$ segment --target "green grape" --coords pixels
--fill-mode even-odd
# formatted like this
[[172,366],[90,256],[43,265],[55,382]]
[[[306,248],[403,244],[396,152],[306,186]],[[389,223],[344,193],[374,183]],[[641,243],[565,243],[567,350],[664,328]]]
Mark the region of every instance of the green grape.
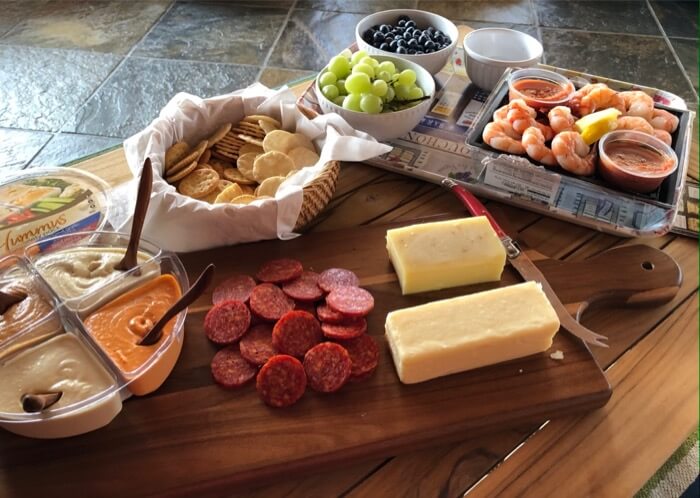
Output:
[[342,56],[334,56],[330,61],[328,66],[328,70],[334,74],[335,74],[337,78],[342,78],[346,76],[350,73],[351,68],[348,59]]
[[373,94],[377,96],[382,97],[386,95],[388,88],[388,86],[386,82],[380,79],[379,80],[375,80],[373,83],[372,94]]
[[336,85],[338,88],[340,95],[345,95],[348,93],[345,87],[345,81],[344,79],[340,79],[336,81]]
[[389,72],[385,71],[379,71],[376,76],[381,80],[382,80],[388,83],[389,82],[391,81],[391,75]]
[[370,65],[373,69],[375,69],[379,66],[379,62],[375,59],[369,56],[367,56],[360,60],[361,65],[362,63]]
[[361,110],[369,114],[376,114],[381,112],[383,106],[381,98],[375,95],[371,94],[362,95],[360,104]]
[[397,100],[408,100],[409,96],[410,88],[408,85],[400,84],[396,84],[394,85],[395,95]]
[[423,91],[420,87],[415,86],[411,88],[410,88],[408,96],[409,100],[414,100],[422,98],[424,96],[424,92]]
[[337,79],[338,79],[336,74],[332,72],[328,71],[322,74],[319,79],[319,84],[322,88],[323,87],[327,85],[332,85],[336,83]]
[[362,94],[350,94],[344,98],[343,102],[342,107],[349,110],[358,112],[362,112],[360,105],[362,98]]
[[335,98],[339,96],[339,92],[338,88],[334,85],[327,85],[322,88],[322,92],[324,96],[330,100],[334,100]]
[[396,69],[394,63],[390,61],[384,61],[380,63],[379,64],[379,72],[383,71],[389,73],[389,75],[393,75],[396,71]]
[[402,71],[399,75],[398,80],[399,84],[409,86],[414,84],[416,80],[416,75],[414,71],[410,69],[407,69]]
[[352,53],[350,49],[348,48],[347,48],[342,51],[341,52],[339,55],[349,60],[352,56]]
[[336,97],[333,101],[335,104],[342,107],[344,102],[345,96],[341,96],[343,95]]
[[357,72],[350,75],[345,81],[345,87],[350,94],[356,94],[367,93],[371,91],[372,87],[369,76],[366,74],[361,72]]
[[370,65],[363,63],[359,63],[354,66],[353,65],[352,72],[353,74],[359,72],[361,72],[367,74],[370,78],[374,78],[375,75],[374,70]]
[[359,50],[352,55],[351,60],[351,65],[354,65],[353,66],[358,63],[365,57],[367,57],[367,52],[363,50]]
[[393,87],[389,86],[388,85],[387,92],[384,98],[387,103],[392,101],[395,97],[395,91]]

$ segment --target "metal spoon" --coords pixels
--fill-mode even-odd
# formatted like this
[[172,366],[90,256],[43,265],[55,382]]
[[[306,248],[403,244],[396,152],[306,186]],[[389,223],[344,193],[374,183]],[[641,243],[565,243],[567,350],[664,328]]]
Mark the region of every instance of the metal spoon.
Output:
[[0,315],[4,314],[11,306],[20,302],[25,299],[27,295],[23,293],[19,294],[11,294],[1,291],[0,292]]
[[191,287],[163,316],[143,338],[138,343],[138,345],[153,345],[160,339],[162,330],[167,323],[181,311],[188,307],[191,304],[207,289],[213,279],[215,265],[209,264]]
[[26,393],[21,396],[21,399],[23,410],[28,413],[36,413],[45,410],[60,400],[63,394],[62,390],[57,392],[37,393]]
[[[138,188],[137,196],[129,242],[124,257],[115,267],[116,270],[127,271],[137,266],[138,249],[142,230],[149,204],[152,187],[152,170],[150,158],[146,158],[142,170]],[[141,275],[137,268],[135,275]]]

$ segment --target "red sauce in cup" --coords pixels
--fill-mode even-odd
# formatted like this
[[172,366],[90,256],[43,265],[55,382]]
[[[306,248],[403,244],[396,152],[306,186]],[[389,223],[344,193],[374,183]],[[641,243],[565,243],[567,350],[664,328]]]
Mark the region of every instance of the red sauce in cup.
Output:
[[648,145],[628,140],[618,140],[609,143],[606,149],[607,157],[619,168],[634,174],[648,176],[655,176],[662,175],[674,166],[674,159],[660,151]]
[[556,105],[561,105],[568,101],[574,91],[573,83],[565,84],[544,79],[536,78],[523,78],[512,82],[509,89],[509,100],[520,98],[525,100],[527,105],[536,109],[552,107]]

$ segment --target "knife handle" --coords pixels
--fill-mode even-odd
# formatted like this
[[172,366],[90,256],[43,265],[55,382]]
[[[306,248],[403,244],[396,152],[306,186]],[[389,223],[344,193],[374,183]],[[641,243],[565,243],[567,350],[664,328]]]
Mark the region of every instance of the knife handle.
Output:
[[469,191],[450,178],[444,178],[441,183],[444,187],[449,189],[462,203],[467,210],[474,216],[485,216],[500,239],[503,239],[509,237],[501,228],[497,222],[482,203]]

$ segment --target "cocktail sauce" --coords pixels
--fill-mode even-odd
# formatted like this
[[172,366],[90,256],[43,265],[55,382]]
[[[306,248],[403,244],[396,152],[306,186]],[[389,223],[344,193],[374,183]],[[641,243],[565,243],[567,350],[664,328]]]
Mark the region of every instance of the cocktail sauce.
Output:
[[674,165],[674,159],[653,147],[652,146],[629,140],[618,140],[608,143],[606,148],[606,152],[609,159],[619,168],[634,174],[649,176],[657,176],[663,174]]
[[545,107],[551,107],[564,104],[570,97],[574,90],[572,83],[565,84],[540,78],[523,78],[512,82],[509,89],[509,100],[520,98],[525,100],[527,105],[537,109]]

